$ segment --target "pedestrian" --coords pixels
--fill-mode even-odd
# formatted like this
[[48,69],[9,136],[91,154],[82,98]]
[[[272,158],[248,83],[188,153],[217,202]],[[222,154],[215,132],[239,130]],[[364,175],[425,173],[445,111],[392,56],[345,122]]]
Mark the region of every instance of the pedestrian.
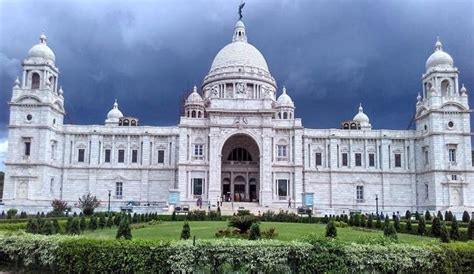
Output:
[[289,197],[288,202],[288,208],[291,208],[291,197]]

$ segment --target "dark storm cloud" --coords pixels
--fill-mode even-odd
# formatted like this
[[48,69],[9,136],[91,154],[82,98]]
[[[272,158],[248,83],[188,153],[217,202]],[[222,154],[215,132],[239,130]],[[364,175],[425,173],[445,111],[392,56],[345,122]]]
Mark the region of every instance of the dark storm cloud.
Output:
[[[361,101],[375,128],[406,128],[413,113],[416,95],[421,89],[421,78],[426,60],[431,53],[437,36],[441,37],[445,50],[451,54],[461,71],[460,81],[465,83],[469,92],[474,90],[474,5],[471,1],[301,1],[248,0],[244,9],[244,18],[250,42],[262,51],[280,88],[285,84],[296,105],[297,116],[302,117],[305,127],[338,127],[340,121],[352,118]],[[137,116],[142,124],[159,125],[176,125],[181,95],[195,84],[199,86],[217,52],[230,41],[240,1],[178,1],[4,1],[0,2],[0,101],[3,105],[0,109],[0,124],[5,131],[8,120],[8,109],[5,103],[10,99],[13,80],[21,71],[20,63],[43,29],[48,37],[48,44],[55,52],[58,66],[61,72],[60,82],[65,92],[67,122],[82,124],[101,124],[116,97],[122,111],[127,115]]]

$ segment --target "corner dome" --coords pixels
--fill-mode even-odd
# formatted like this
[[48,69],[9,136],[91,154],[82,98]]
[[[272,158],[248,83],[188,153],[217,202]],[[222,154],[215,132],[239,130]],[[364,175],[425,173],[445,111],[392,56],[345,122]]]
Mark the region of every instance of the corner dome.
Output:
[[192,104],[199,103],[200,104],[204,102],[201,96],[197,91],[197,87],[195,86],[194,85],[193,92],[187,97],[186,102],[186,104]]
[[47,39],[44,33],[42,33],[39,39],[39,43],[35,45],[29,50],[28,55],[28,59],[37,59],[48,60],[54,62],[55,62],[55,55],[53,51],[48,47],[46,43]]
[[124,116],[122,112],[118,109],[118,104],[116,99],[113,106],[113,108],[108,112],[107,116],[107,120],[114,120],[116,119],[118,123],[118,119],[123,117]]
[[354,116],[353,121],[359,122],[362,126],[364,125],[368,125],[370,122],[370,120],[368,116],[363,112],[363,108],[361,104],[360,104],[359,108],[359,112]]
[[289,107],[294,108],[294,103],[290,96],[288,95],[286,91],[286,87],[283,87],[283,93],[278,97],[277,102],[277,106],[280,107]]
[[435,50],[433,54],[427,59],[426,64],[426,69],[433,68],[433,67],[444,68],[452,68],[454,65],[453,58],[447,53],[442,49],[442,44],[438,37],[438,39],[435,45]]

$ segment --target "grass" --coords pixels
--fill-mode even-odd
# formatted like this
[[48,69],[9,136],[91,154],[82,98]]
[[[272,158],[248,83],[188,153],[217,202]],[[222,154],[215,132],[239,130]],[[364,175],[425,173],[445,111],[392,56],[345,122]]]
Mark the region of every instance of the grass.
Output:
[[[288,241],[299,239],[313,233],[321,236],[325,235],[325,224],[282,223],[261,222],[261,230],[267,229],[273,226],[278,233],[277,240]],[[132,234],[134,239],[158,240],[179,240],[182,227],[184,222],[178,221],[176,222],[164,222],[160,224],[152,225],[147,225],[141,228],[132,229]],[[199,239],[215,239],[215,232],[219,229],[227,227],[227,222],[221,221],[190,221],[191,235]],[[345,227],[347,228],[337,228],[338,235],[338,239],[349,242],[356,242],[364,239],[382,236],[384,232],[377,230],[363,230],[355,228]],[[414,244],[435,243],[440,241],[438,239],[398,233],[399,242]],[[88,231],[83,234],[89,237],[101,239],[111,239],[115,238],[116,228],[110,229],[100,229],[93,232]]]

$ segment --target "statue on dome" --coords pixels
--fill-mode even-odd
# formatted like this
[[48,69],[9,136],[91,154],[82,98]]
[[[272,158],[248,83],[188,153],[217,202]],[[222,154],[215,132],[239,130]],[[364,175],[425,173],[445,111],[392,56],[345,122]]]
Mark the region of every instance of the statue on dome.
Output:
[[239,13],[238,11],[239,15],[239,20],[241,20],[243,16],[242,15],[242,10],[245,5],[245,1],[244,3],[243,0],[239,6]]

